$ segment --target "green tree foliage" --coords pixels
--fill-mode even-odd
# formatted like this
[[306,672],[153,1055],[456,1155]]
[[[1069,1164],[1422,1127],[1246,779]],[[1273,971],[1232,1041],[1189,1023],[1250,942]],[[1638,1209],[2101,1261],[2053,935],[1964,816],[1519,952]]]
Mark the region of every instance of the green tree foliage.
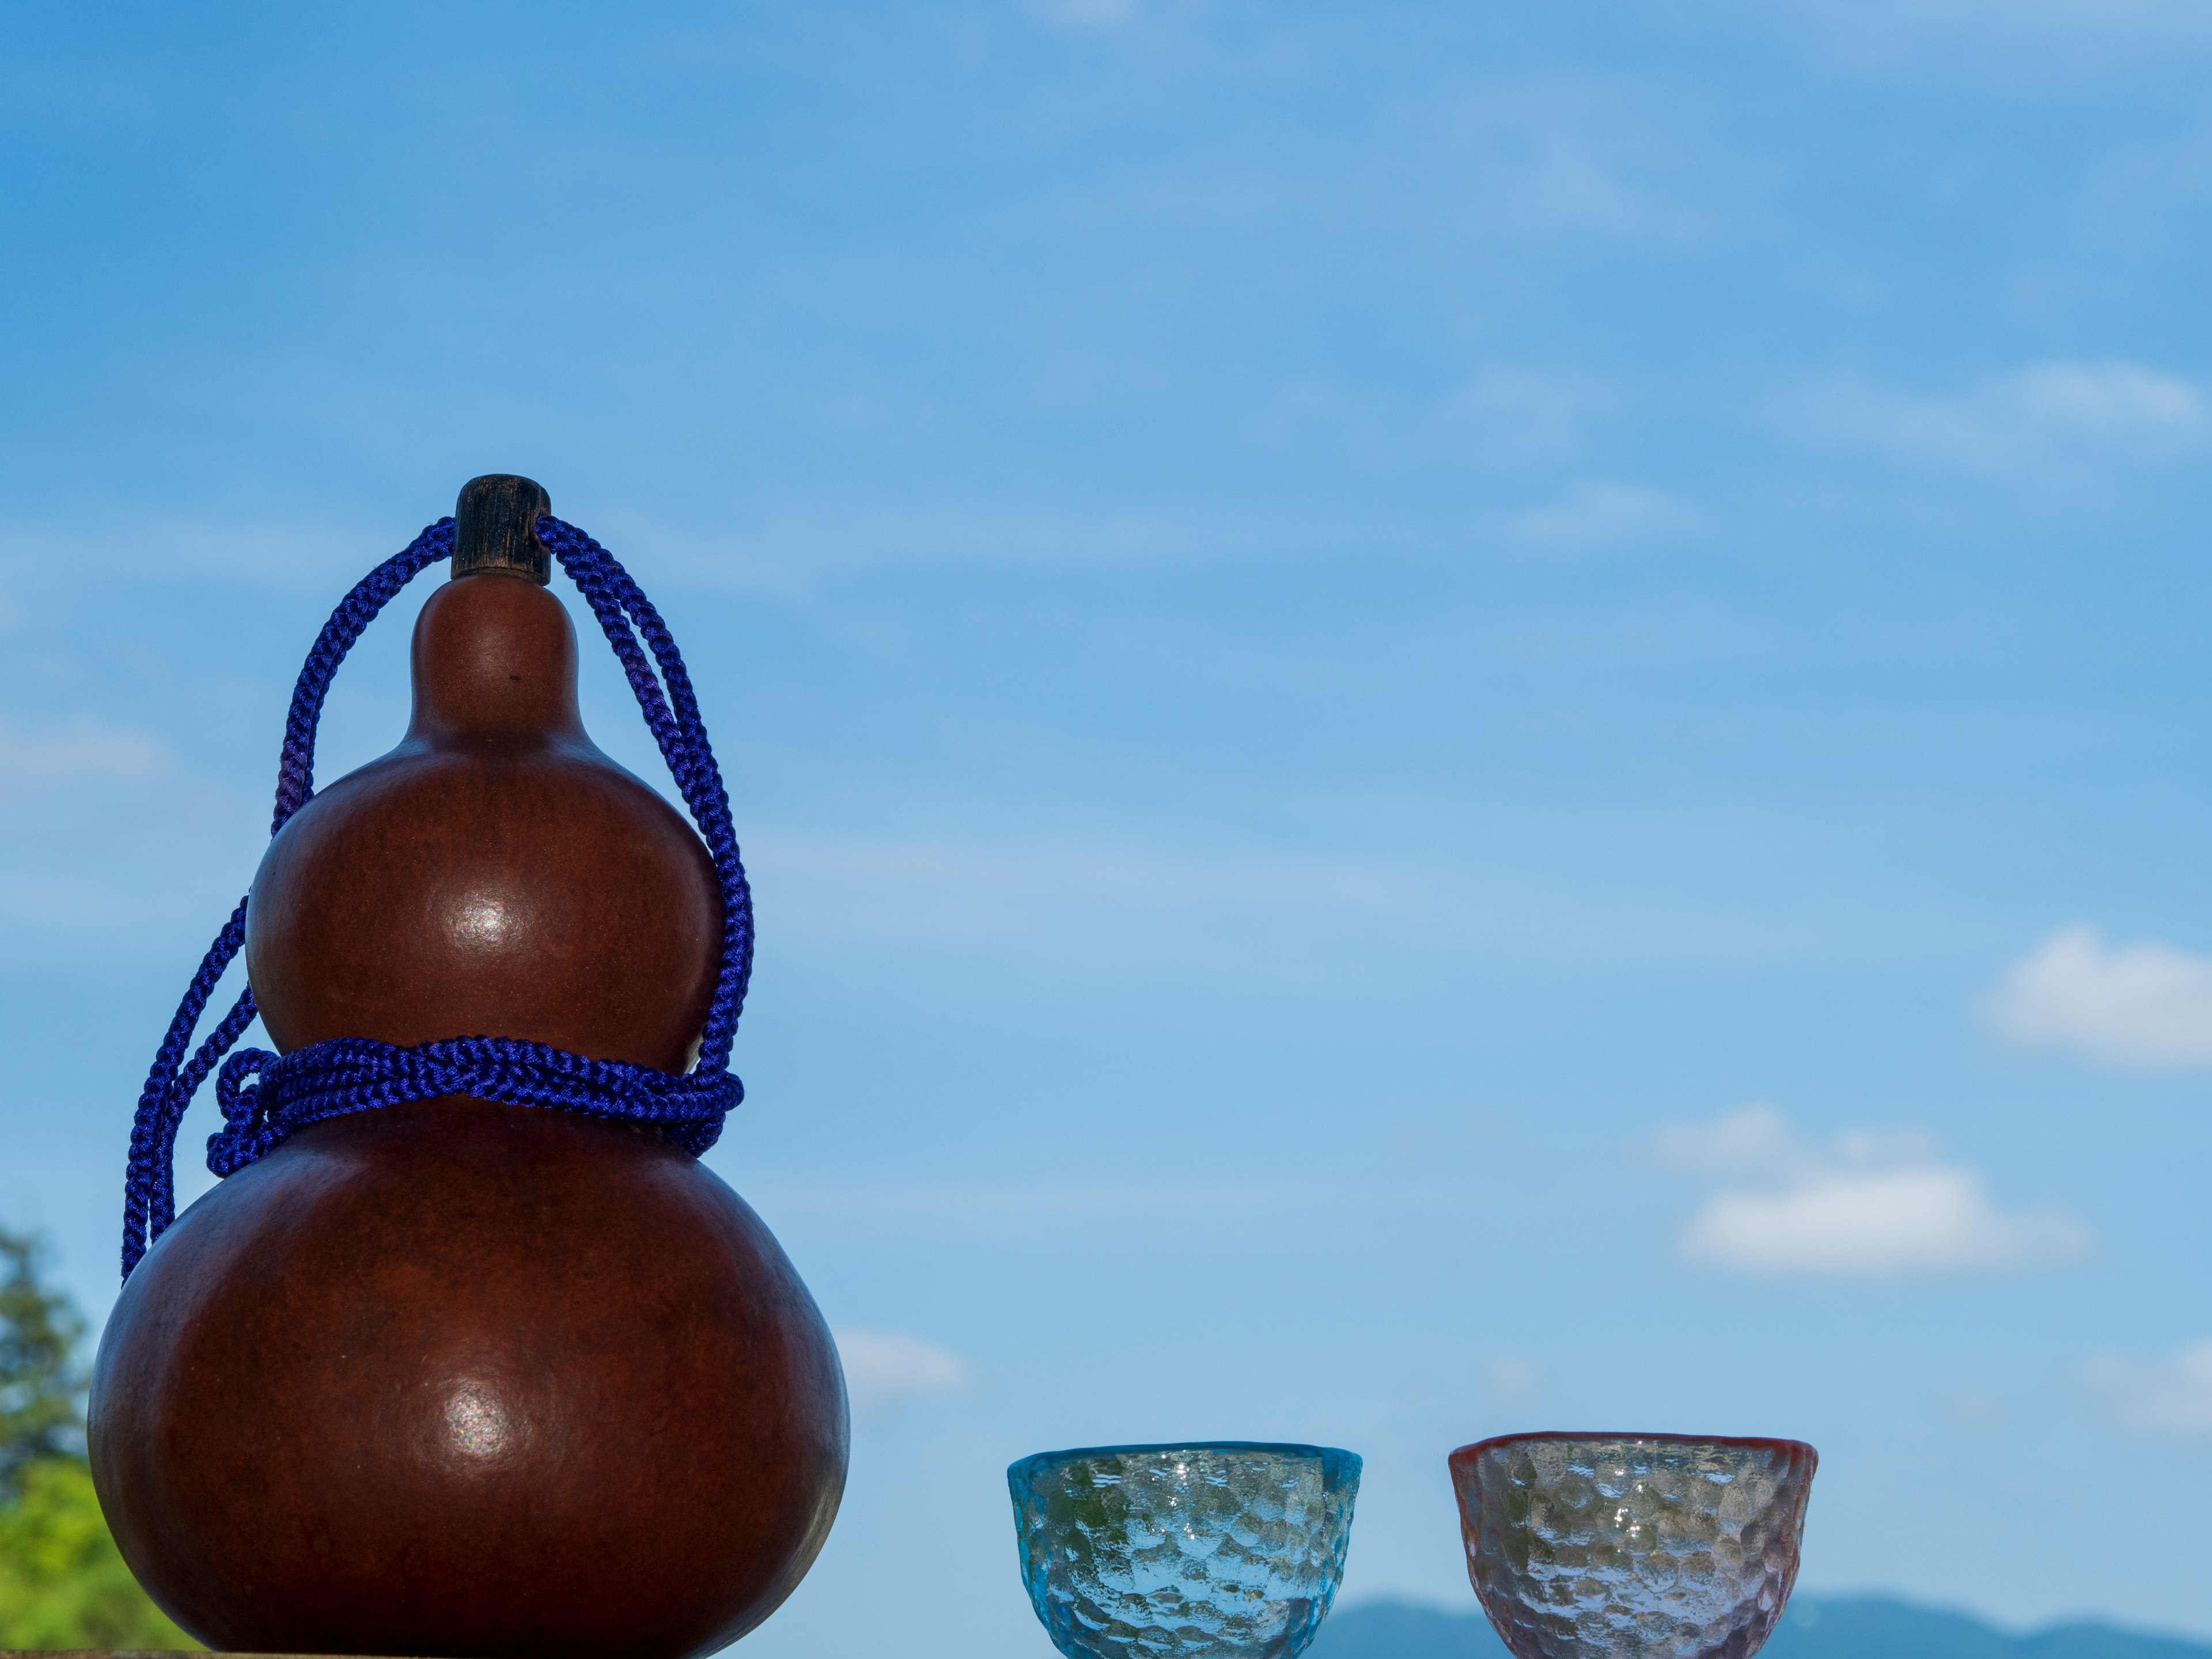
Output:
[[65,1295],[41,1283],[42,1256],[33,1241],[0,1230],[0,1649],[105,1648],[180,1648],[196,1645],[155,1607],[133,1579],[106,1527],[82,1451],[85,1375],[78,1355],[85,1323]]
[[0,1230],[0,1504],[15,1498],[23,1468],[31,1462],[77,1453],[82,1447],[84,1376],[76,1357],[85,1325],[64,1294],[45,1288],[39,1275],[42,1262],[36,1242]]
[[60,1456],[38,1460],[21,1468],[16,1499],[0,1512],[0,1649],[178,1649],[197,1645],[153,1605],[132,1577],[114,1544],[98,1504],[88,1468],[81,1457]]

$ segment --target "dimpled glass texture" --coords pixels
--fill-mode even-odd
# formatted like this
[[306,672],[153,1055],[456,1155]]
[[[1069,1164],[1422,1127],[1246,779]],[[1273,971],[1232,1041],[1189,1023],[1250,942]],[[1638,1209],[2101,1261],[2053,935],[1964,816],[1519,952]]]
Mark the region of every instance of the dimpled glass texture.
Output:
[[1362,1460],[1346,1451],[1310,1446],[1230,1443],[1204,1445],[1118,1447],[1036,1454],[1008,1469],[1024,1581],[1037,1615],[1056,1648],[1071,1659],[1294,1659],[1310,1642],[1334,1598],[1344,1566]]
[[1663,1436],[1532,1434],[1497,1438],[1461,1449],[1449,1457],[1471,1579],[1490,1620],[1516,1659],[1746,1659],[1761,1648],[1782,1613],[1797,1574],[1800,1539],[1817,1454],[1802,1442]]

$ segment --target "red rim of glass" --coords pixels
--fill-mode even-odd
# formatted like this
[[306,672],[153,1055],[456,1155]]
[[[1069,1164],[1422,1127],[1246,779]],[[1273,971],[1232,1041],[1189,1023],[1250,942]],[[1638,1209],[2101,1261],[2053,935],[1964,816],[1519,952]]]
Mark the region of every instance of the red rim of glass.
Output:
[[1735,1448],[1762,1448],[1818,1459],[1817,1450],[1808,1443],[1789,1438],[1642,1432],[1572,1431],[1552,1431],[1517,1432],[1496,1436],[1458,1448],[1449,1454],[1449,1462],[1470,1462],[1487,1449],[1508,1444],[1533,1442],[1631,1442],[1678,1445],[1702,1445]]

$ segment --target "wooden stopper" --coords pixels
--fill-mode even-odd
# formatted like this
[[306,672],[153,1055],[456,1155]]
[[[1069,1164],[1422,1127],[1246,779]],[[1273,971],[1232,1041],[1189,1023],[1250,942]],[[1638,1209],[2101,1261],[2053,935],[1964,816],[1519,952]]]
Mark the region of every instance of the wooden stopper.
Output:
[[551,514],[549,493],[534,480],[516,475],[482,475],[464,484],[457,501],[454,550],[449,570],[453,579],[494,569],[523,576],[543,586],[550,582],[551,556],[535,530],[538,519]]

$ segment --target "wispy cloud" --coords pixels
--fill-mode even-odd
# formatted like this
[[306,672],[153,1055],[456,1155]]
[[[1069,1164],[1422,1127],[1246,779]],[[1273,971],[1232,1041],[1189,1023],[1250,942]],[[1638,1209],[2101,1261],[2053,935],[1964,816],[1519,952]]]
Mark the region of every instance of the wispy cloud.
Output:
[[1023,0],[1023,9],[1034,17],[1059,27],[1084,29],[1110,27],[1133,21],[1139,14],[1138,0]]
[[1792,0],[1791,9],[1811,22],[1846,61],[1866,66],[1929,56],[2078,75],[2138,62],[2145,55],[2195,52],[2212,46],[2212,15],[2197,0],[2011,0],[2001,6],[1981,0]]
[[1034,986],[1039,974],[1085,978],[1118,975],[1141,961],[1147,978],[1168,972],[1205,979],[1225,975],[1283,985],[1316,982],[1331,969],[1329,958],[1303,943],[1317,908],[1332,915],[1342,936],[1396,939],[1420,933],[1425,872],[1395,870],[1382,861],[1278,848],[1176,845],[1134,837],[1121,844],[1088,836],[896,840],[788,839],[763,831],[750,837],[763,917],[799,947],[823,946],[848,959],[856,943],[872,945],[874,960],[913,951],[939,963],[955,955],[981,973],[1002,974],[1015,962]]
[[1512,522],[1516,533],[1529,542],[1550,546],[1572,548],[1594,546],[1632,539],[1676,527],[1685,522],[1688,515],[1667,496],[1644,488],[1614,483],[1585,483],[1557,502],[1522,514]]
[[173,764],[168,749],[152,734],[130,728],[82,720],[54,725],[32,726],[0,717],[0,799],[12,799],[58,786],[97,781],[139,781],[160,776]]
[[1515,1356],[1504,1356],[1492,1359],[1486,1368],[1485,1379],[1489,1394],[1500,1403],[1516,1404],[1528,1401],[1539,1391],[1540,1375],[1528,1361]]
[[175,927],[188,936],[214,928],[250,875],[265,836],[266,811],[191,771],[161,738],[144,730],[88,718],[54,721],[0,715],[0,928],[49,956],[55,951],[173,947]]
[[1668,1126],[1652,1138],[1650,1148],[1660,1166],[1686,1174],[1767,1183],[1802,1182],[1837,1168],[1877,1168],[1923,1163],[1932,1158],[1932,1144],[1925,1134],[1914,1131],[1885,1133],[1849,1132],[1824,1146],[1801,1140],[1778,1109],[1767,1105],[1750,1105],[1726,1114],[1706,1124]]
[[[1954,932],[1950,917],[1818,897],[1787,908],[1560,867],[1546,855],[1495,860],[1465,850],[1343,836],[1178,836],[1142,818],[1024,823],[1003,815],[989,823],[947,813],[868,836],[763,823],[746,836],[764,931],[836,973],[924,975],[935,994],[1005,996],[1141,977],[1147,985],[1205,984],[1364,998],[1392,995],[1466,966],[1756,964],[1894,959]],[[1328,805],[1373,825],[1405,813],[1403,797],[1356,802],[1347,796]]]
[[849,1398],[856,1409],[872,1409],[921,1396],[957,1390],[970,1382],[970,1372],[961,1359],[945,1348],[912,1335],[848,1328],[835,1334]]
[[1939,1413],[1953,1428],[1970,1432],[1987,1431],[2002,1425],[2007,1415],[2002,1401],[1994,1393],[1985,1390],[1969,1390],[1948,1395],[1936,1402]]
[[2212,1339],[2207,1339],[2162,1360],[2145,1363],[2111,1356],[2097,1358],[2084,1368],[2082,1381],[2090,1397],[2110,1419],[2125,1426],[2158,1433],[2191,1436],[2212,1436]]
[[1486,234],[1510,228],[1547,240],[1561,237],[1681,247],[1699,239],[1712,221],[1716,194],[1724,192],[1733,174],[1735,157],[1686,143],[1684,129],[1629,81],[1530,80],[1473,91],[1453,107],[1443,135],[1444,152],[1456,158],[1479,193]]
[[2122,360],[2036,363],[1951,395],[1927,395],[1860,386],[1832,395],[1826,409],[1830,422],[1864,441],[1927,459],[1984,470],[2004,470],[2071,454],[2129,455],[2169,453],[2201,441],[2210,425],[2205,398],[2194,383],[2170,373]]
[[2164,431],[2196,428],[2205,420],[2204,401],[2192,385],[2172,375],[2121,361],[2099,363],[2048,363],[2024,370],[2001,386],[2001,399],[2018,416],[2051,428],[2092,432]]
[[1142,1180],[1070,1182],[948,1182],[931,1179],[847,1182],[833,1185],[754,1185],[750,1192],[764,1212],[777,1217],[833,1218],[848,1231],[880,1226],[971,1224],[997,1232],[1006,1224],[1085,1218],[1118,1218],[1188,1211],[1198,1206],[1218,1212],[1276,1210],[1310,1200],[1310,1194],[1295,1183],[1275,1181],[1170,1181],[1149,1177]]
[[1658,1137],[1654,1148],[1663,1164],[1726,1182],[1707,1198],[1677,1241],[1683,1256],[1692,1261],[1743,1272],[1869,1276],[2014,1270],[2075,1259],[2087,1251],[2091,1235],[2079,1221],[2057,1211],[2007,1212],[1994,1205],[1977,1172],[1940,1162],[1924,1136],[1844,1135],[1822,1146],[1800,1140],[1772,1108],[1745,1108],[1707,1126],[1673,1127]]
[[1442,408],[1452,417],[1478,428],[1484,453],[1492,455],[1555,454],[1571,451],[1593,415],[1618,403],[1618,393],[1604,382],[1586,375],[1492,364],[1479,371],[1445,399]]
[[2212,1064],[2212,959],[2157,942],[2110,945],[2093,926],[2077,925],[2059,930],[2007,971],[1983,1002],[1984,1015],[1998,1032],[2017,1043],[2065,1048],[2101,1062],[2125,1066],[2179,1066]]

